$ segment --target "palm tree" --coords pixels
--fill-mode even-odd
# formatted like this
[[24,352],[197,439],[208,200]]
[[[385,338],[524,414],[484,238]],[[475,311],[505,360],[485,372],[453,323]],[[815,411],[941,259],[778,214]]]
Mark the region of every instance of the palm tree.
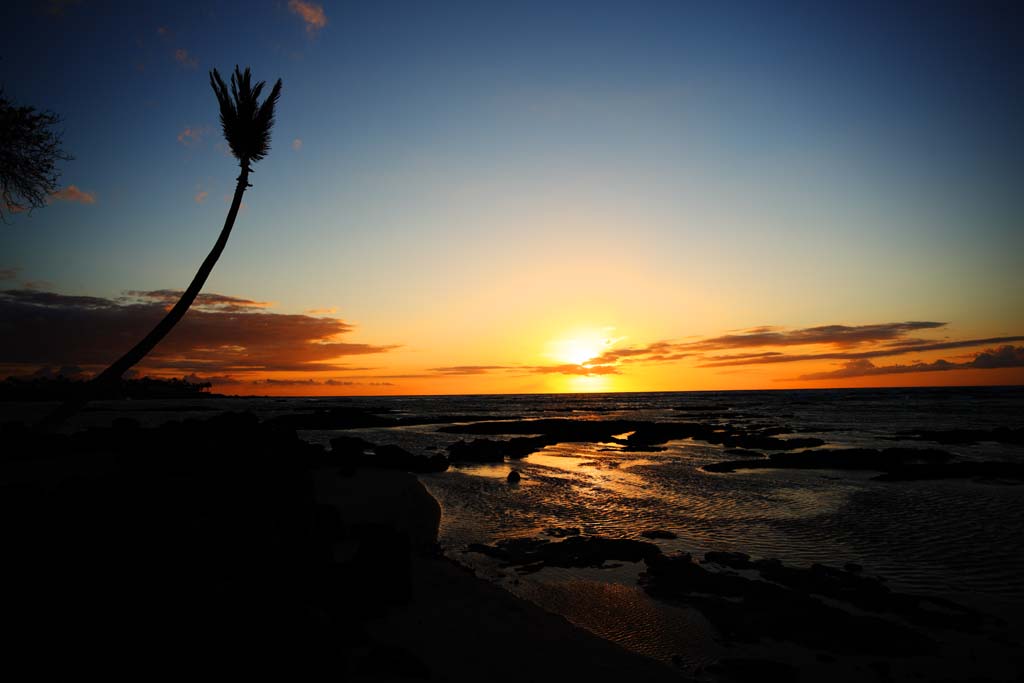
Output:
[[262,160],[269,151],[275,109],[283,83],[279,78],[262,104],[258,101],[265,85],[263,80],[252,86],[250,68],[241,73],[237,65],[231,77],[230,91],[216,69],[210,72],[210,82],[219,103],[220,119],[224,136],[234,157],[239,161],[241,172],[238,177],[233,199],[220,235],[188,287],[174,306],[147,336],[90,382],[80,396],[64,404],[49,420],[51,425],[58,424],[81,408],[87,401],[109,387],[117,383],[125,372],[144,358],[171,330],[183,317],[198,295],[227,243],[246,189],[251,186],[248,181],[252,163]]

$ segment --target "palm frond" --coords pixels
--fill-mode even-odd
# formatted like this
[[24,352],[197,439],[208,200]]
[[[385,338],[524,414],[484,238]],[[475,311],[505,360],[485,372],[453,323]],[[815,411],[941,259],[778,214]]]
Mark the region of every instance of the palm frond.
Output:
[[266,98],[261,104],[259,98],[265,86],[265,80],[252,85],[250,68],[246,68],[243,73],[236,64],[230,85],[230,95],[227,85],[215,68],[210,74],[210,82],[219,103],[221,124],[224,136],[233,155],[242,163],[255,162],[264,158],[270,149],[271,131],[274,121],[274,110],[280,96],[282,82],[279,78]]

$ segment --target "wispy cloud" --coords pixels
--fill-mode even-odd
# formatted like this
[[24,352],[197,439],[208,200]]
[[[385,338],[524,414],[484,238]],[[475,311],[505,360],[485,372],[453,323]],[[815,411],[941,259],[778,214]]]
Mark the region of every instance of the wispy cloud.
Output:
[[209,193],[206,191],[198,191],[194,196],[194,201],[198,204],[202,204],[207,198]]
[[944,322],[910,321],[853,326],[845,325],[829,325],[789,330],[773,327],[760,327],[736,334],[729,334],[710,338],[687,344],[688,349],[699,350],[713,350],[775,346],[792,346],[818,344],[827,344],[839,347],[846,347],[864,343],[900,339],[910,332],[942,328],[948,324]]
[[[235,311],[246,309],[261,309],[271,307],[273,303],[213,293],[200,293],[196,298],[193,304],[194,308],[219,309],[229,309]],[[183,294],[182,290],[159,289],[161,290],[129,290],[124,292],[125,297],[118,300],[120,303],[133,302],[172,304],[176,303]]]
[[620,374],[619,369],[611,365],[599,365],[567,363],[563,364],[541,365],[470,365],[439,367],[428,369],[432,376],[447,376],[476,375],[496,373],[509,373],[518,375],[539,374],[556,374],[586,376]]
[[309,309],[304,312],[308,315],[328,315],[336,313],[337,310],[334,306],[329,308],[319,308]]
[[7,280],[16,279],[21,269],[16,267],[12,268],[0,268],[0,280]]
[[964,362],[952,362],[942,359],[931,362],[917,362],[909,364],[895,364],[878,366],[866,359],[848,361],[842,368],[832,371],[813,373],[800,376],[800,380],[827,380],[882,375],[930,372],[973,369],[998,369],[1024,367],[1024,348],[1007,345],[999,348],[992,348],[976,354],[972,360]]
[[177,63],[189,69],[195,69],[198,65],[198,59],[183,48],[177,48],[174,54],[174,58]]
[[364,382],[355,380],[339,378],[331,378],[323,380],[308,378],[269,378],[253,381],[252,384],[259,386],[285,387],[302,386],[310,387],[321,386],[393,386],[393,383],[387,382]]
[[763,364],[785,363],[820,360],[856,360],[887,357],[915,353],[962,348],[969,348],[1011,342],[1024,341],[1024,335],[999,337],[918,343],[898,346],[885,346],[862,351],[805,353],[801,354],[770,353],[729,356],[718,356],[708,357],[708,361],[698,366],[708,368]]
[[[910,336],[917,332],[943,329],[947,323],[927,321],[909,321],[863,325],[828,325],[805,328],[760,327],[692,341],[663,340],[644,345],[607,349],[580,364],[571,363],[544,365],[463,365],[431,368],[427,371],[437,377],[504,373],[515,374],[556,374],[588,376],[622,374],[632,365],[654,365],[689,360],[700,368],[723,368],[812,361],[836,360],[847,361],[847,365],[834,371],[804,375],[799,378],[807,380],[828,379],[868,375],[940,370],[1017,367],[1009,354],[1014,347],[1006,346],[979,353],[967,363],[945,360],[923,363],[874,366],[869,359],[895,357],[908,354],[958,349],[968,349],[1024,341],[1024,336],[929,340]],[[740,353],[715,353],[727,350],[744,351]]]
[[53,284],[46,280],[29,280],[22,283],[22,287],[29,290],[48,290],[52,288]]
[[288,7],[292,12],[300,17],[305,24],[306,31],[311,34],[315,34],[326,26],[327,22],[327,18],[322,6],[317,4],[300,0],[290,0]]
[[487,374],[493,371],[504,371],[513,369],[513,366],[493,365],[463,365],[461,366],[453,366],[432,368],[428,371],[440,375],[449,375],[454,376]]
[[61,201],[75,202],[85,204],[96,204],[96,198],[95,193],[82,190],[75,185],[70,185],[49,195],[53,199]]
[[177,141],[186,147],[190,147],[199,143],[209,130],[206,126],[198,127],[186,126],[177,136]]
[[291,146],[293,150],[298,151],[302,149],[303,145],[303,140],[299,138],[296,138],[292,141]]

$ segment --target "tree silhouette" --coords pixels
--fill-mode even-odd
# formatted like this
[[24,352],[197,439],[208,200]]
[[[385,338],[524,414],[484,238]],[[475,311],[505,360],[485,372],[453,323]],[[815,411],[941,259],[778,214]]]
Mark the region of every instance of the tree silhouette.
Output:
[[221,254],[231,233],[245,190],[249,187],[248,178],[252,172],[251,164],[264,158],[270,149],[271,131],[274,121],[274,110],[279,98],[282,84],[279,78],[263,102],[258,101],[265,85],[263,80],[252,86],[250,68],[241,73],[237,65],[230,81],[230,94],[227,86],[216,69],[210,72],[210,82],[218,101],[223,134],[241,169],[232,201],[222,230],[215,244],[180,299],[146,337],[86,385],[85,391],[75,400],[67,402],[49,419],[48,426],[58,424],[75,412],[91,398],[118,381],[125,372],[144,358],[170,331],[183,317],[196,298]]
[[62,133],[53,129],[60,123],[60,117],[49,111],[40,111],[30,106],[17,106],[7,99],[0,89],[0,221],[6,222],[5,212],[9,214],[27,211],[44,206],[49,195],[57,191],[60,173],[56,161],[68,161],[74,159],[61,149]]

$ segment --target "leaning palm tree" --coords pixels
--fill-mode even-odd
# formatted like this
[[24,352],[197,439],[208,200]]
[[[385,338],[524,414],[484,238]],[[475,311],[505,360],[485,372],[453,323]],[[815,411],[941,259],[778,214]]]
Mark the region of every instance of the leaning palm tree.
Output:
[[85,403],[119,381],[125,372],[144,358],[170,331],[183,317],[199,294],[228,241],[246,189],[251,186],[248,182],[249,174],[253,172],[251,164],[264,158],[270,149],[271,131],[274,121],[274,110],[280,95],[282,81],[278,80],[262,103],[258,101],[265,85],[264,80],[252,85],[250,69],[241,72],[236,64],[230,83],[230,94],[227,86],[216,69],[210,72],[210,82],[219,103],[220,119],[224,136],[234,157],[239,161],[241,171],[224,225],[218,239],[180,299],[148,335],[91,381],[76,398],[64,404],[49,420],[50,425],[58,424],[81,408]]

